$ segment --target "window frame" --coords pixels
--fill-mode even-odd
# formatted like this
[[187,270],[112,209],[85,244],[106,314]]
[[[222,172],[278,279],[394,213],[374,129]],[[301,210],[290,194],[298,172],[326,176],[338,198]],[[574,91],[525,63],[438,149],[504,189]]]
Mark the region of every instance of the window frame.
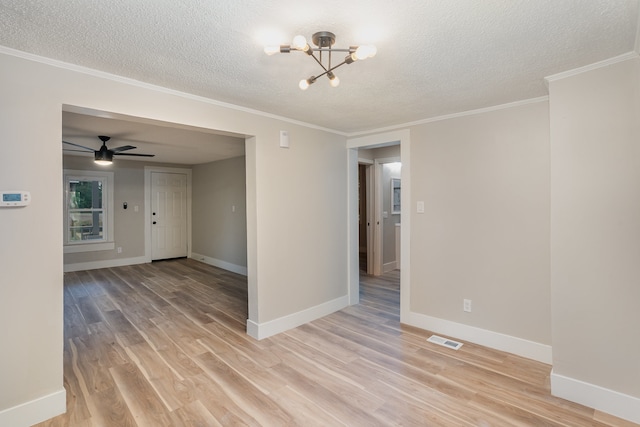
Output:
[[[97,251],[112,250],[115,248],[114,235],[114,200],[113,194],[114,184],[114,172],[72,170],[64,169],[64,178],[64,253],[73,253]],[[103,238],[99,240],[92,240],[70,241],[69,238],[70,217],[69,213],[70,191],[70,181],[75,180],[86,181],[90,180],[102,182],[102,198],[103,220],[102,224],[103,234]]]

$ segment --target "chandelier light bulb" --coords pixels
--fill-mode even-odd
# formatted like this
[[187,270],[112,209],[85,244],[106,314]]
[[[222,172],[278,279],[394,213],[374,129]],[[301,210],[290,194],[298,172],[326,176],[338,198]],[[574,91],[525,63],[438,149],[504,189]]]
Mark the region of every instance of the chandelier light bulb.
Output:
[[374,57],[377,53],[377,49],[375,45],[369,45],[369,56],[367,57],[371,58]]
[[270,56],[281,51],[279,46],[267,46],[264,48],[264,52],[268,55]]
[[305,37],[301,35],[298,35],[293,38],[292,47],[297,50],[301,50],[305,51],[308,50],[308,45]]
[[305,90],[307,90],[309,86],[309,82],[305,79],[301,79],[299,83],[299,88],[304,91]]
[[329,78],[331,87],[338,87],[340,83],[340,79],[331,72],[327,74]]
[[354,53],[356,57],[356,59],[361,60],[372,57],[377,53],[377,48],[376,50],[375,46],[369,45],[363,45],[358,47]]

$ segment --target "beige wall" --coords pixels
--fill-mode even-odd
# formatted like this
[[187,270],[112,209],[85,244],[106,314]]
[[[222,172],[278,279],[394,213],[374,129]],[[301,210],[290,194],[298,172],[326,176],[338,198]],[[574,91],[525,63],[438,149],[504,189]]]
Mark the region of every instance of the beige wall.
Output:
[[[640,342],[638,329],[640,325],[640,149],[640,58],[631,60],[560,79],[552,79],[549,84],[551,100],[551,174],[552,180],[551,203],[551,276],[553,311],[553,373],[640,398]],[[636,410],[636,415],[640,421],[640,411]]]
[[397,144],[393,145],[375,148],[362,148],[358,150],[358,158],[370,160],[392,158],[396,157],[400,159],[400,145],[396,143]]
[[[547,102],[539,102],[516,107],[429,123],[411,128],[410,169],[411,189],[410,312],[546,345],[551,343],[549,272],[549,123]],[[463,312],[463,299],[472,299],[472,313]],[[420,214],[415,211],[417,201],[424,201],[426,213]]]
[[[316,136],[318,132],[310,129],[300,129],[296,135],[290,134],[290,149],[268,147],[258,143],[257,152],[262,161],[256,168],[261,175],[257,177],[258,223],[258,245],[270,255],[261,259],[263,278],[270,286],[259,288],[259,300],[264,303],[264,309],[260,316],[266,320],[276,319],[313,305],[315,301],[329,301],[346,295],[347,269],[347,210],[347,182],[345,138],[328,136],[325,142]],[[321,248],[334,248],[332,253]],[[279,290],[274,293],[269,288]]]
[[247,267],[246,187],[245,156],[193,166],[192,219],[192,252],[236,266]]
[[[6,155],[0,156],[0,183],[4,189],[30,190],[33,202],[26,208],[0,210],[0,265],[3,275],[0,291],[0,324],[13,326],[0,328],[0,379],[12,387],[0,387],[0,424],[23,404],[35,418],[40,414],[50,415],[61,405],[58,399],[47,406],[50,393],[64,398],[62,375],[62,285],[63,259],[62,236],[62,191],[61,110],[67,105],[247,135],[246,152],[252,169],[247,171],[247,233],[251,249],[248,256],[250,320],[259,327],[270,321],[318,306],[347,295],[346,236],[346,137],[227,107],[199,98],[187,96],[166,90],[113,78],[106,78],[104,74],[77,71],[0,53],[0,147]],[[288,150],[279,148],[279,130],[288,130],[292,146]],[[307,218],[322,218],[312,222]]]

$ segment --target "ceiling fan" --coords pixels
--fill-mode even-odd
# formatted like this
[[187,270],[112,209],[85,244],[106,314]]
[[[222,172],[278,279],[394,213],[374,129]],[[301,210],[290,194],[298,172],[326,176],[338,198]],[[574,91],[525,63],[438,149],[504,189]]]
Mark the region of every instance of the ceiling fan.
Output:
[[106,142],[112,138],[108,136],[101,135],[97,137],[102,141],[102,145],[99,150],[95,150],[92,148],[63,140],[62,143],[81,148],[82,150],[65,149],[65,151],[74,151],[83,152],[87,151],[95,153],[94,154],[95,163],[102,165],[107,165],[112,163],[114,154],[115,155],[147,157],[154,157],[153,154],[124,153],[123,151],[131,150],[136,148],[135,146],[127,145],[110,149],[106,146]]

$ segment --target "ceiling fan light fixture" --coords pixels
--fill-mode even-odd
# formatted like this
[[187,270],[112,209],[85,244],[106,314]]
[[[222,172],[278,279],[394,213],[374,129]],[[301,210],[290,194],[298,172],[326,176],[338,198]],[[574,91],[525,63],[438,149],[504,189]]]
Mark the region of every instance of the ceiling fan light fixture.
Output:
[[113,152],[112,154],[109,150],[105,150],[101,149],[99,151],[95,151],[94,162],[97,164],[102,166],[111,165],[113,161]]
[[[306,91],[310,85],[314,83],[316,79],[325,75],[329,78],[331,87],[337,87],[340,82],[338,77],[332,72],[337,68],[345,64],[350,64],[358,60],[374,57],[378,49],[373,45],[350,46],[343,49],[337,48],[333,48],[336,38],[334,34],[328,31],[321,31],[313,34],[312,41],[316,48],[311,48],[304,36],[300,35],[295,36],[291,45],[280,45],[279,50],[282,53],[289,53],[293,50],[303,52],[312,57],[320,65],[324,72],[308,79],[304,79],[299,82],[299,88]],[[332,65],[332,52],[346,52],[347,54],[343,61],[336,65]],[[278,48],[274,46],[268,46],[264,48],[265,54],[272,55],[278,52]]]
[[78,148],[76,149],[63,150],[67,151],[94,152],[94,162],[99,165],[103,166],[112,164],[114,155],[124,156],[145,157],[154,157],[154,154],[142,154],[125,152],[136,148],[135,146],[127,145],[121,146],[111,149],[106,146],[106,142],[112,139],[108,136],[101,135],[97,137],[102,141],[102,145],[98,150],[75,143],[63,140],[62,143]]

